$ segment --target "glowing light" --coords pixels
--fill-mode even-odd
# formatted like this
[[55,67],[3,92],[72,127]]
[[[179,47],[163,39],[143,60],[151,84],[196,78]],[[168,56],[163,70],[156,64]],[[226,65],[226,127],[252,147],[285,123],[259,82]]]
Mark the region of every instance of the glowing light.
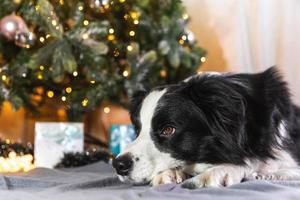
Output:
[[82,106],[86,107],[88,104],[88,99],[86,98],[81,102],[82,104]]
[[90,82],[91,84],[95,84],[95,80],[91,80]]
[[199,75],[203,74],[203,71],[198,71],[197,74]]
[[108,112],[109,114],[111,110],[110,107],[104,107],[103,109],[104,113],[108,114]]
[[114,55],[114,57],[118,57],[120,53],[118,49],[115,49],[113,53]]
[[62,96],[61,99],[64,103],[66,100],[66,96]]
[[182,37],[182,40],[186,40],[187,38],[187,36],[186,35],[182,35],[181,39]]
[[89,23],[89,21],[88,20],[84,20],[83,23],[86,27]]
[[123,3],[127,0],[119,0],[120,3]]
[[130,31],[129,34],[130,36],[134,36],[135,34],[135,32],[134,31]]
[[64,4],[64,0],[59,0],[59,2],[62,6]]
[[0,157],[0,173],[23,172],[21,171],[26,172],[31,170],[35,167],[33,163],[33,157],[31,154],[27,154],[20,156],[17,155],[16,152],[12,151],[8,154],[8,158]]
[[130,12],[130,15],[132,19],[137,19],[138,18],[140,14],[137,12],[134,11]]
[[6,81],[7,80],[7,76],[6,75],[2,75],[2,77],[1,75],[2,81]]
[[111,41],[115,39],[115,36],[113,34],[109,34],[111,35],[108,35],[108,40]]
[[132,22],[136,25],[139,24],[139,20],[135,19],[137,20],[135,20]]
[[56,26],[57,25],[57,21],[56,20],[52,20],[52,22],[51,22],[53,26]]
[[5,142],[6,144],[10,144],[11,143],[10,139],[6,139]]
[[73,74],[74,77],[78,76],[78,72],[76,71],[74,71]]
[[113,28],[109,28],[108,32],[111,34],[115,33],[114,32],[114,29]]
[[82,36],[82,40],[83,38],[84,40],[89,38],[89,35],[86,33],[85,32]]
[[186,20],[189,18],[189,15],[185,13],[185,14],[182,15],[182,17],[185,21]]
[[183,45],[184,44],[184,40],[183,39],[179,39],[179,44]]
[[20,4],[21,2],[21,0],[14,0],[15,5],[16,4]]
[[133,46],[129,45],[128,44],[127,49],[128,51],[132,51],[133,50]]
[[166,77],[167,75],[167,71],[165,70],[161,70],[160,73],[161,78],[162,77]]
[[37,6],[36,4],[35,9],[37,12],[40,8],[40,6],[38,5]]
[[43,65],[39,66],[39,69],[42,71],[45,69]]
[[126,19],[127,21],[130,17],[130,15],[126,14],[124,16],[125,21]]
[[70,87],[68,87],[64,90],[68,93],[71,93],[72,92],[72,88]]
[[126,77],[128,77],[129,73],[127,70],[124,70],[123,72],[123,76]]
[[78,6],[78,10],[82,11],[83,10],[83,6],[79,5],[81,6]]
[[40,73],[38,74],[37,75],[37,79],[42,80],[43,79],[43,75]]
[[44,37],[40,37],[39,39],[42,44],[45,40],[45,38]]
[[54,96],[54,92],[50,90],[47,92],[47,96],[50,98],[53,98]]
[[46,39],[47,39],[52,35],[48,34],[46,35]]
[[205,57],[201,57],[200,61],[203,63],[206,62],[206,58]]

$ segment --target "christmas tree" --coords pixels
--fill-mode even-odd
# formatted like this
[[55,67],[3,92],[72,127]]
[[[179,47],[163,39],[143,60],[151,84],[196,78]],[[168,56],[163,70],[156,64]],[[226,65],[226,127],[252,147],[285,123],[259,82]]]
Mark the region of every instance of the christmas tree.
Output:
[[83,113],[96,107],[104,101],[113,102],[127,106],[127,97],[135,90],[146,86],[151,87],[162,84],[169,84],[181,80],[196,71],[201,61],[205,60],[205,51],[198,47],[193,35],[186,27],[189,19],[180,0],[57,0],[0,0],[0,75],[1,79],[0,88],[0,104],[6,100],[10,101],[16,109],[22,106],[35,110],[49,99],[57,99],[64,104],[68,111],[78,117]]

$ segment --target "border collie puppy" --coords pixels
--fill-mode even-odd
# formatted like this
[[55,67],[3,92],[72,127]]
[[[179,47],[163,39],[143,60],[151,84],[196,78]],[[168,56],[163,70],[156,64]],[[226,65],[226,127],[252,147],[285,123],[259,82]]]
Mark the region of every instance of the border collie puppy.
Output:
[[288,87],[274,67],[261,73],[255,74],[214,74],[206,73],[192,77],[178,84],[158,87],[148,91],[138,91],[132,96],[130,111],[132,121],[138,134],[137,139],[113,161],[114,168],[122,181],[128,180],[137,184],[151,183],[155,185],[173,182],[178,183],[183,182],[182,186],[188,188],[228,186],[241,182],[244,178],[252,176],[259,179],[274,180],[285,180],[300,179],[300,170],[299,166],[300,160],[300,109],[291,102]]

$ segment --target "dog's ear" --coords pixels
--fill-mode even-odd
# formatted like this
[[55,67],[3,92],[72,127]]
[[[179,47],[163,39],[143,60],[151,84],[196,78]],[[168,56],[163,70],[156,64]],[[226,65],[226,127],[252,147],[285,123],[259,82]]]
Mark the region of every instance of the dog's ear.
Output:
[[199,108],[199,111],[203,113],[207,119],[208,125],[211,132],[216,134],[221,137],[226,137],[230,135],[239,135],[240,129],[244,122],[245,118],[246,102],[243,96],[243,92],[240,85],[236,84],[225,78],[221,76],[213,75],[214,76],[208,75],[194,78],[187,83],[184,87],[184,91],[186,96]]

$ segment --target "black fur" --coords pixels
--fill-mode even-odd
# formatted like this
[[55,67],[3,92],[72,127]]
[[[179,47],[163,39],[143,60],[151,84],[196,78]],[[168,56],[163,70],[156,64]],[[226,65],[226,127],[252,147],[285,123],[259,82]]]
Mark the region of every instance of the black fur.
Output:
[[[246,158],[255,158],[263,161],[269,158],[274,158],[272,148],[282,148],[288,150],[299,163],[300,159],[300,116],[300,109],[291,102],[289,92],[285,82],[274,67],[261,73],[255,74],[236,74],[212,75],[206,74],[194,77],[187,82],[183,82],[176,85],[166,86],[167,91],[159,101],[154,115],[152,119],[152,127],[151,136],[157,146],[161,151],[170,153],[175,158],[189,162],[218,164],[221,163],[244,164]],[[149,93],[144,91],[133,97],[132,103],[130,111],[133,124],[140,130],[140,124],[138,115],[142,100]],[[284,121],[290,139],[285,138],[281,138],[282,144],[278,144],[279,132],[279,125]],[[169,137],[163,137],[159,134],[164,126],[172,126],[176,128],[175,134]]]

